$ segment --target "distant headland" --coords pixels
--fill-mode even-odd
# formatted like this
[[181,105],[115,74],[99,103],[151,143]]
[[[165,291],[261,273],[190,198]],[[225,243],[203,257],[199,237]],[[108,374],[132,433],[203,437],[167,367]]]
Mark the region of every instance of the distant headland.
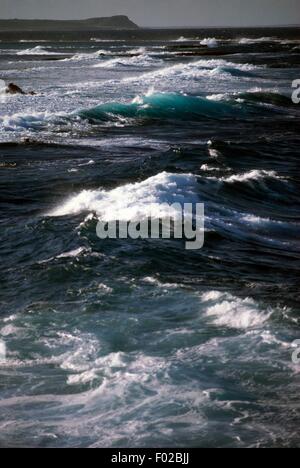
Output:
[[98,18],[91,18],[83,20],[40,20],[8,19],[2,20],[0,18],[0,32],[15,32],[24,31],[28,32],[39,31],[47,32],[54,31],[85,31],[94,30],[92,31],[101,30],[135,30],[140,28],[125,15],[121,15],[117,16]]

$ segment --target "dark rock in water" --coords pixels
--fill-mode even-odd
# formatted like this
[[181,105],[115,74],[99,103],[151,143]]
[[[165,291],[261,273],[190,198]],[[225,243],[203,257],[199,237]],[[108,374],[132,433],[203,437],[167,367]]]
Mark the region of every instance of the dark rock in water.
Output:
[[7,88],[6,91],[7,94],[20,94],[24,95],[25,93],[21,88],[13,83],[10,83]]
[[28,94],[29,95],[33,95],[37,94],[33,91],[27,93],[23,91],[20,87],[13,83],[10,83],[7,88],[6,91],[7,94],[15,95],[17,94],[24,95]]
[[39,145],[43,144],[39,141],[28,137],[26,137],[22,139],[21,144],[26,145],[31,145],[31,146],[35,145]]

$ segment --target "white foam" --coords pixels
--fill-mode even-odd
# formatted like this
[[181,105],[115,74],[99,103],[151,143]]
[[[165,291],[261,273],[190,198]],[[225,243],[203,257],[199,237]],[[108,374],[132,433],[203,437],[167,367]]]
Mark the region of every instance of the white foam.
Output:
[[217,291],[211,291],[211,292],[203,294],[201,299],[204,303],[208,302],[205,312],[206,316],[213,318],[213,323],[218,326],[226,326],[231,328],[242,329],[255,328],[260,327],[269,319],[272,314],[270,310],[265,311],[260,309],[259,305],[252,298],[247,298],[243,299],[235,297],[228,293],[224,293]]
[[144,83],[148,78],[152,83],[154,78],[173,79],[171,78],[180,79],[188,79],[205,77],[215,79],[216,76],[226,79],[233,76],[230,73],[230,69],[248,72],[258,68],[256,65],[235,63],[222,59],[203,59],[187,63],[182,63],[163,68],[143,74],[137,77],[132,77],[124,79],[125,82],[143,81]]
[[78,374],[74,374],[70,375],[67,379],[67,383],[68,385],[72,385],[85,384],[93,381],[97,376],[96,372],[92,369]]
[[33,40],[23,39],[18,42],[20,43],[30,43],[43,42],[47,42],[47,40]]
[[175,42],[189,42],[193,41],[193,39],[184,37],[185,36],[183,36],[179,37],[176,41],[175,39]]
[[211,158],[216,159],[220,157],[218,156],[222,155],[216,150],[209,147],[208,149],[209,155]]
[[209,166],[208,164],[204,164],[199,168],[203,171],[208,172],[220,171],[220,168],[216,167]]
[[6,86],[5,81],[1,79],[0,80],[0,93],[5,92]]
[[147,49],[144,47],[140,47],[135,49],[131,49],[127,51],[126,50],[126,54],[131,55],[129,54],[145,55],[147,53]]
[[156,59],[147,54],[142,54],[137,56],[129,57],[121,57],[115,58],[108,60],[106,60],[100,63],[93,65],[94,68],[100,68],[113,69],[119,66],[137,66],[139,67],[144,66],[148,66],[157,65],[163,62],[161,59]]
[[104,293],[106,294],[110,294],[113,293],[113,288],[110,287],[103,283],[101,283],[98,285],[98,289]]
[[162,282],[158,279],[154,277],[148,276],[149,277],[144,277],[143,280],[146,283],[156,286],[156,287],[168,290],[173,289],[180,289],[180,285],[176,283],[164,283]]
[[0,129],[8,132],[23,131],[29,129],[37,129],[39,130],[43,127],[45,127],[50,124],[56,124],[65,123],[65,119],[68,115],[67,113],[63,114],[46,112],[36,112],[32,111],[32,113],[23,113],[21,112],[10,115],[6,115],[0,116]]
[[226,94],[218,93],[220,94],[216,94],[208,95],[207,94],[206,99],[219,102],[221,101],[228,100],[230,95]]
[[3,319],[4,323],[11,322],[17,319],[17,315],[15,314],[14,314],[10,315],[10,316]]
[[101,42],[105,43],[110,42],[108,43],[123,42],[127,42],[124,40],[119,40],[113,39],[115,40],[106,39],[94,38],[90,38],[90,41],[93,42],[98,42],[102,43]]
[[147,139],[141,137],[135,136],[128,136],[124,137],[119,137],[98,139],[92,138],[94,139],[85,138],[81,137],[81,139],[72,139],[68,140],[67,145],[73,145],[95,147],[109,147],[110,149],[113,147],[132,147],[137,146],[141,148],[149,148],[167,151],[170,147],[170,144],[167,142],[157,140]]
[[75,249],[68,252],[63,253],[57,256],[56,258],[60,259],[61,258],[68,258],[77,257],[81,255],[83,253],[87,251],[88,250],[84,247],[80,247],[80,248]]
[[213,48],[214,46],[215,48],[218,44],[218,43],[217,39],[213,38],[207,38],[203,39],[200,43],[200,45],[202,45]]
[[223,295],[223,293],[219,291],[211,291],[207,292],[202,295],[202,299],[205,301],[215,300],[219,300]]
[[47,259],[46,260],[42,260],[37,263],[42,264],[43,264],[51,262],[56,259],[71,258],[76,258],[80,256],[85,253],[89,252],[89,249],[88,249],[84,247],[80,247],[80,248],[75,249],[58,255]]
[[78,167],[88,166],[90,165],[94,165],[95,163],[95,161],[93,160],[89,160],[89,161],[78,165]]
[[0,79],[0,102],[5,102],[6,99],[8,95],[6,93],[6,85],[4,80]]
[[248,214],[243,216],[242,215],[242,220],[247,223],[254,224],[269,224],[284,225],[285,223],[281,221],[275,220],[273,220],[269,218],[264,218],[257,216]]
[[51,52],[42,47],[42,46],[39,45],[35,47],[17,52],[17,55],[21,56],[26,55],[58,55],[57,53],[53,52]]
[[9,325],[5,325],[0,331],[0,334],[5,337],[12,335],[16,335],[20,330],[19,328],[11,324],[7,324]]
[[110,52],[106,50],[99,50],[92,53],[78,53],[71,57],[63,60],[64,61],[85,61],[97,59],[104,56],[111,55],[111,52]]
[[289,39],[283,40],[279,38],[273,37],[261,37],[259,38],[242,38],[238,40],[239,45],[240,44],[257,44],[266,42],[267,43],[278,43],[284,45],[288,45],[299,44],[299,39]]
[[4,362],[6,359],[6,345],[0,338],[0,362]]
[[163,218],[167,211],[169,214],[169,205],[176,203],[194,202],[198,201],[196,182],[196,177],[189,174],[172,174],[163,172],[142,182],[124,185],[110,191],[98,190],[84,190],[70,199],[54,210],[48,215],[53,216],[62,216],[84,212],[94,212],[105,222],[116,220],[125,221],[137,221],[151,216],[154,217]]
[[71,373],[67,379],[67,384],[73,384],[86,383],[94,379],[96,376],[94,369],[94,365],[101,345],[94,335],[87,333],[73,334],[65,332],[60,332],[53,340],[48,342],[49,347],[58,346],[67,346],[68,351],[57,358],[61,368],[62,369]]
[[257,181],[262,180],[267,178],[280,179],[278,175],[275,171],[257,170],[252,170],[250,171],[242,174],[238,174],[227,177],[224,177],[218,180],[229,183],[242,182],[253,181]]
[[16,113],[16,114],[0,116],[0,129],[1,127],[6,131],[14,131],[20,129],[22,130],[32,128],[39,128],[49,117],[50,119],[54,115],[47,112],[34,112],[30,114],[22,113]]
[[259,38],[243,38],[239,39],[238,43],[241,44],[253,44],[267,42],[276,42],[276,39],[269,37],[263,37]]

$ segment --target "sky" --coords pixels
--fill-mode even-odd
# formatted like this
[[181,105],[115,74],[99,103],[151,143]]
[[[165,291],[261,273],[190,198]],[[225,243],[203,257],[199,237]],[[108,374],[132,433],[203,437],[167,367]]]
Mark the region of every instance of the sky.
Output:
[[79,19],[91,17],[108,16],[121,14],[128,16],[140,26],[162,27],[183,26],[198,27],[205,26],[264,26],[292,24],[300,24],[300,0],[0,0],[0,18],[49,19]]

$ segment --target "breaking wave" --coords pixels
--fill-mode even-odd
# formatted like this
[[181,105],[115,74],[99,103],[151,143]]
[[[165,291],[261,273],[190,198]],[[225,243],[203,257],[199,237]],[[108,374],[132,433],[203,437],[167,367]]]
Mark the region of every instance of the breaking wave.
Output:
[[113,69],[119,66],[127,67],[131,67],[152,66],[161,64],[163,60],[154,58],[147,54],[143,53],[139,54],[138,52],[133,52],[134,56],[130,57],[119,57],[104,61],[98,64],[94,64],[94,68],[100,68]]
[[26,55],[59,55],[59,53],[47,50],[47,49],[39,45],[35,47],[17,52],[17,55],[21,56]]
[[200,45],[206,46],[208,47],[212,47],[212,48],[217,46],[218,44],[218,40],[214,38],[206,38],[202,40],[201,39]]
[[262,311],[254,300],[250,298],[243,299],[235,297],[228,293],[224,293],[216,291],[212,291],[204,294],[202,297],[202,301],[208,305],[205,312],[207,317],[211,317],[215,325],[222,327],[226,326],[227,327],[239,329],[245,329],[261,327],[270,317],[272,314],[272,310]]
[[180,37],[174,41],[177,42],[190,42],[196,40],[192,38],[187,38],[183,36],[182,36]]
[[71,198],[51,212],[49,216],[63,216],[81,213],[82,212],[94,212],[105,222],[116,220],[125,221],[138,221],[152,215],[163,218],[165,213],[169,213],[168,206],[174,203],[194,202],[198,201],[197,188],[197,180],[195,176],[187,174],[171,174],[166,172],[162,172],[142,182],[125,185],[109,191],[99,190],[85,190]]
[[280,178],[275,171],[257,170],[252,170],[250,171],[245,173],[232,175],[228,177],[224,177],[216,180],[218,180],[223,182],[232,183],[238,182],[259,181],[265,179],[280,179]]
[[[192,96],[174,93],[156,93],[151,91],[146,94],[135,98],[130,102],[112,102],[104,103],[92,108],[75,111],[69,114],[65,113],[56,114],[48,112],[20,113],[0,116],[0,127],[4,131],[18,131],[26,129],[40,129],[49,125],[71,125],[80,119],[85,120],[92,124],[119,121],[130,124],[137,119],[144,120],[154,119],[169,120],[187,120],[194,121],[205,118],[217,119],[236,118],[245,118],[251,111],[251,106],[264,103],[271,103],[278,106],[289,106],[288,98],[274,93],[243,93],[236,96],[222,95],[213,95],[205,97]],[[0,91],[4,96],[5,85],[3,81]],[[260,173],[254,174],[250,176],[261,177]]]
[[217,78],[222,79],[231,79],[231,77],[252,77],[252,73],[261,68],[248,63],[244,64],[231,62],[223,59],[212,59],[208,60],[202,59],[196,61],[174,65],[163,68],[143,74],[137,77],[130,77],[123,81],[128,82],[145,82],[149,81],[152,82],[156,79],[183,80],[199,79],[204,78],[209,78],[213,80]]
[[105,121],[120,117],[124,118],[133,119],[139,118],[144,119],[158,118],[163,119],[182,119],[188,116],[191,120],[203,117],[215,118],[219,119],[225,117],[239,115],[243,115],[243,110],[238,106],[223,102],[213,101],[205,98],[189,96],[172,93],[160,93],[141,96],[136,98],[129,104],[123,103],[109,103],[100,105],[94,108],[79,112],[79,116],[84,119],[88,119],[94,121]]
[[[271,104],[276,107],[288,107],[293,105],[288,98],[280,94],[265,92],[253,92],[241,93],[231,96],[226,94],[210,95],[204,97],[173,93],[156,93],[151,90],[147,94],[135,97],[131,102],[107,102],[92,108],[79,110],[69,113],[53,113],[47,112],[19,113],[0,116],[0,128],[5,132],[21,131],[28,129],[38,130],[51,125],[57,126],[64,125],[78,125],[78,120],[86,121],[92,124],[112,122],[110,123],[120,122],[124,124],[134,124],[134,120],[148,120],[152,119],[194,121],[205,119],[213,119],[220,120],[229,118],[246,118],[253,110],[253,106],[264,104]],[[0,95],[3,99],[7,97],[5,93],[5,84],[2,80],[0,84]],[[261,173],[254,174],[250,176],[261,177]]]
[[104,50],[98,50],[98,51],[91,53],[78,53],[71,57],[69,58],[63,60],[65,61],[84,61],[97,59],[112,54],[110,51]]

